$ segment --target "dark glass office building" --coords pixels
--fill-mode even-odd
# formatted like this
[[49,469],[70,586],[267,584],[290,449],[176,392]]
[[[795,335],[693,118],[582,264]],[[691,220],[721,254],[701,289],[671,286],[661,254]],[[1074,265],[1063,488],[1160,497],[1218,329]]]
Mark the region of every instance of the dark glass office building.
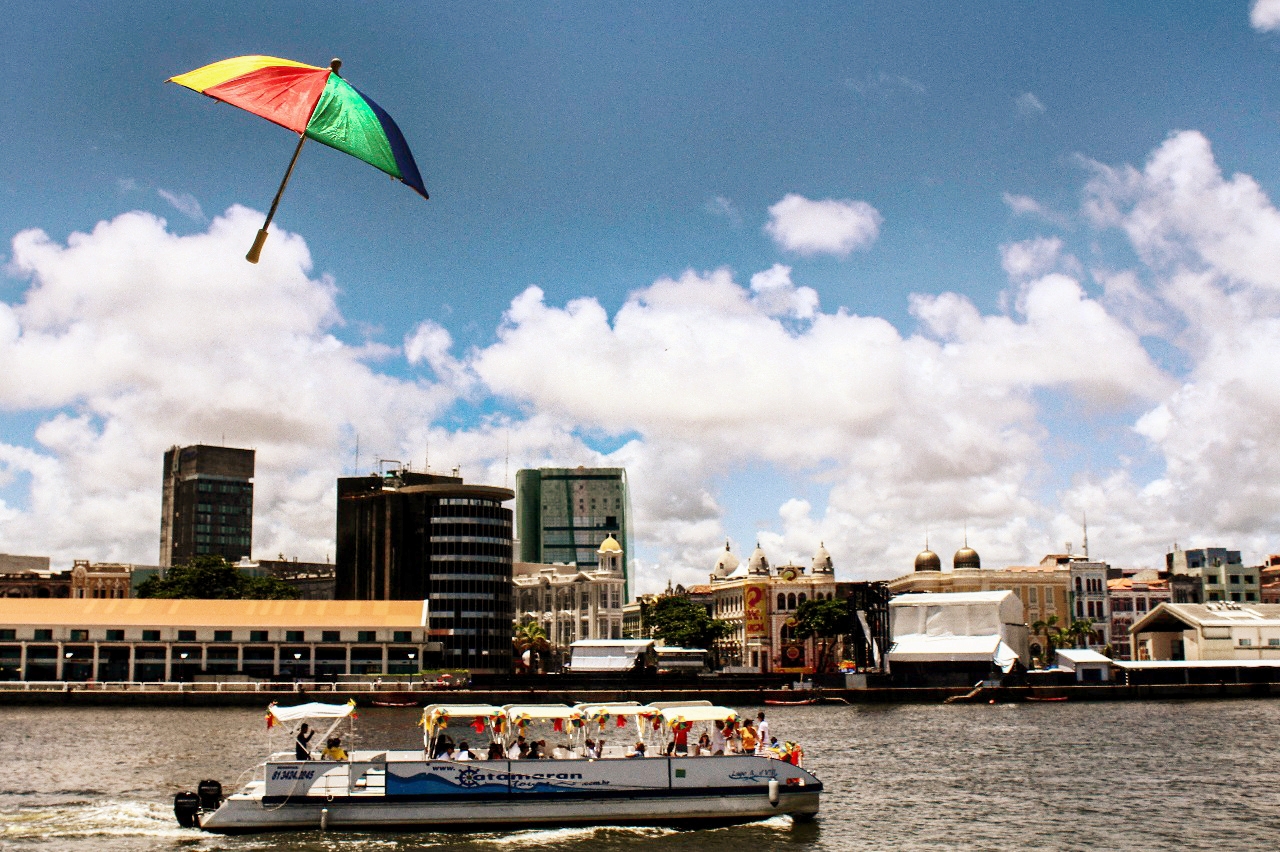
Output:
[[252,538],[253,485],[255,450],[196,445],[182,448],[175,446],[165,453],[163,463],[162,512],[160,567],[167,568],[201,555],[220,555],[231,563],[251,555]]
[[461,478],[400,471],[387,474],[338,479],[336,575],[335,598],[342,600],[425,600],[429,643],[423,667],[467,668],[475,672],[507,673],[511,668],[513,519],[511,510],[502,504],[515,498],[511,489],[465,484]]

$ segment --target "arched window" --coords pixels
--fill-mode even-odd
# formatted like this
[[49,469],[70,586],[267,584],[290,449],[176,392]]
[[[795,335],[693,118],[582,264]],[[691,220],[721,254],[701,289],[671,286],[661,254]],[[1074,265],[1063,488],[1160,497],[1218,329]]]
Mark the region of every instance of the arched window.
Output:
[[798,604],[802,604],[806,602],[806,593],[800,593],[798,597]]
[[1082,593],[1082,583],[1080,577],[1075,577],[1075,589],[1077,593]]
[[786,610],[786,598],[784,593],[778,593],[777,606],[778,610]]
[[794,593],[787,594],[787,609],[795,609],[796,605],[796,598]]

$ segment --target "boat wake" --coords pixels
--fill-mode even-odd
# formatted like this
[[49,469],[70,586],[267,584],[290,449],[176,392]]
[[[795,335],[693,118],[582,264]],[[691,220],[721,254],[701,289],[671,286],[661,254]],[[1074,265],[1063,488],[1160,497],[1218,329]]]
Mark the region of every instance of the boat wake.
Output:
[[0,846],[18,845],[24,842],[43,843],[57,839],[66,841],[82,838],[138,837],[199,839],[205,836],[195,831],[182,829],[175,824],[171,810],[164,804],[132,801],[100,802],[72,801],[63,803],[25,807],[0,811]]

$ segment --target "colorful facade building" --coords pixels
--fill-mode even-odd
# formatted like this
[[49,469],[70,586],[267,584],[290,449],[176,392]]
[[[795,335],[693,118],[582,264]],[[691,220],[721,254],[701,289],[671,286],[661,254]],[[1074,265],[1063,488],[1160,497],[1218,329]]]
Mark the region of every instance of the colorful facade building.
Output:
[[625,579],[623,573],[624,553],[618,541],[609,535],[600,545],[590,567],[582,568],[574,564],[547,564],[516,562],[513,567],[513,595],[517,624],[533,622],[541,626],[554,649],[564,654],[572,643],[582,640],[619,639],[623,637],[623,603],[625,592]]

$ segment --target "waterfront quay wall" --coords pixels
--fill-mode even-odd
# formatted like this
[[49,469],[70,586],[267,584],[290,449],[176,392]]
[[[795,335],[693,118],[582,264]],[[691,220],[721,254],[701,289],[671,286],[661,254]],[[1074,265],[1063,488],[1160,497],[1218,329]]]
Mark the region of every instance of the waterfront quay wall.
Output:
[[599,702],[708,700],[716,704],[734,707],[812,703],[832,705],[977,703],[1141,701],[1253,698],[1280,698],[1280,683],[1100,684],[1042,687],[985,687],[978,690],[960,687],[876,687],[861,689],[822,689],[817,691],[772,689],[615,688],[587,690],[510,689],[384,690],[377,692],[330,689],[328,684],[270,685],[282,688],[218,690],[216,684],[110,684],[0,683],[0,706],[263,707],[274,701],[284,705],[314,701],[341,704],[353,699],[360,706],[424,706],[437,703],[478,703],[502,705],[516,703],[592,703]]

